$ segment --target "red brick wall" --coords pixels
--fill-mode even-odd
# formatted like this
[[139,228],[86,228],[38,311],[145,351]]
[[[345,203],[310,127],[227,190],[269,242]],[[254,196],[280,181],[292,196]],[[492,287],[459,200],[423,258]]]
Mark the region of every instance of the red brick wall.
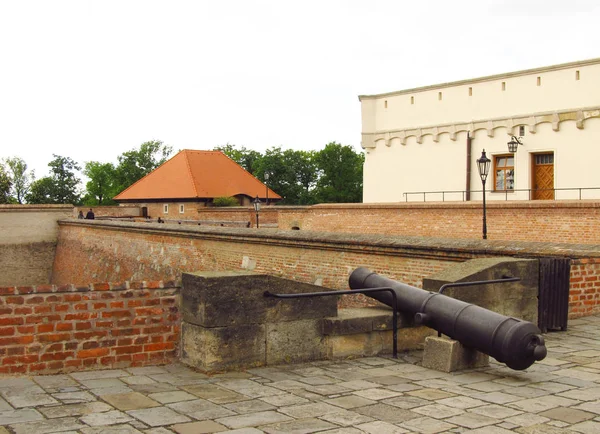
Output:
[[[349,235],[300,231],[279,231],[131,223],[121,222],[89,222],[65,221],[60,223],[60,234],[53,270],[53,283],[60,284],[71,282],[143,280],[178,280],[184,271],[216,271],[246,269],[309,283],[318,283],[328,288],[347,289],[348,274],[357,267],[362,266],[420,288],[422,279],[456,263],[473,258],[495,256],[544,257],[551,256],[574,258],[573,272],[593,276],[600,260],[600,251],[591,249],[588,245],[581,246],[564,244],[486,241],[478,240],[444,240],[425,238],[407,238],[354,234]],[[580,299],[572,298],[571,317],[600,312],[600,300],[595,292],[583,308],[576,308]],[[356,299],[344,298],[342,307],[356,303]],[[600,292],[591,279],[586,289]],[[578,290],[576,278],[572,273],[572,288]]]
[[580,259],[572,261],[571,266],[570,284],[569,309],[571,317],[576,317],[589,315],[600,312],[600,259]]
[[[411,202],[390,204],[337,204],[319,205],[303,208],[296,207],[288,209],[280,207],[278,225],[280,229],[289,229],[293,226],[298,226],[303,230],[349,233],[360,233],[469,239],[482,239],[482,202],[471,202],[419,203]],[[600,201],[525,201],[495,202],[487,204],[487,220],[488,240],[499,240],[600,244]]]
[[0,373],[45,374],[103,367],[110,368],[151,365],[171,362],[175,359],[180,327],[178,286],[171,282],[133,282],[118,285],[98,284],[82,286],[66,285],[60,286],[50,285],[27,287],[0,287]]

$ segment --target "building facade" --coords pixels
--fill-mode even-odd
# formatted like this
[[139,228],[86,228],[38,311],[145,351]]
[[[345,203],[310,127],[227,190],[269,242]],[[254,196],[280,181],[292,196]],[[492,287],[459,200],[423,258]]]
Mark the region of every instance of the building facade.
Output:
[[[600,154],[600,58],[375,95],[359,95],[362,112],[362,146],[365,151],[363,202],[482,200],[482,184],[476,164],[484,149],[491,162],[486,188],[487,200],[583,199],[600,199],[600,173],[596,167]],[[520,141],[515,153],[509,152],[507,142]]]

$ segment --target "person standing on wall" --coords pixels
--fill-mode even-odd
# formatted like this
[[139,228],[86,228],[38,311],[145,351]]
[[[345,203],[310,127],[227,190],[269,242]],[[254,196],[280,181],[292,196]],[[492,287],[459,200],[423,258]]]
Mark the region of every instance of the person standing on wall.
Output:
[[91,219],[91,220],[95,219],[95,216],[91,208],[90,209],[87,213],[85,219]]

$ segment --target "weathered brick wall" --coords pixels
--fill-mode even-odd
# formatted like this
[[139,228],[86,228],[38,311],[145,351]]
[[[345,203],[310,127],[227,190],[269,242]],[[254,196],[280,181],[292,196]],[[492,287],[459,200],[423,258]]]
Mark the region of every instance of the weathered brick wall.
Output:
[[[471,202],[419,203],[411,202],[390,204],[331,204],[308,207],[279,208],[278,228],[283,229],[290,229],[294,226],[299,226],[301,230],[321,231],[345,233],[361,233],[469,239],[480,239],[482,235],[482,202]],[[492,202],[487,205],[487,219],[488,239],[497,240],[600,244],[600,201],[513,201],[511,202]]]
[[73,208],[69,205],[0,205],[0,286],[15,285],[28,285],[49,284],[58,233],[58,227],[57,220],[68,218],[71,214]]
[[571,317],[585,316],[600,312],[600,259],[596,258],[590,258],[588,259],[579,259],[572,261],[571,266],[570,284],[569,311]]
[[[308,283],[317,283],[329,288],[347,289],[348,274],[357,267],[366,266],[377,272],[417,287],[421,286],[422,279],[456,263],[475,258],[494,256],[535,257],[568,257],[574,260],[573,272],[593,274],[598,267],[596,261],[600,261],[600,250],[597,246],[563,244],[447,239],[291,231],[257,230],[117,222],[87,222],[65,221],[60,223],[61,230],[53,272],[53,283],[160,279],[177,280],[183,271],[218,271],[247,269]],[[593,290],[585,309],[577,308],[580,299],[572,298],[571,317],[600,312],[600,289],[590,280],[589,284]],[[361,299],[343,298],[342,307],[358,304]],[[576,283],[572,276],[572,290]]]
[[136,206],[127,205],[123,206],[96,206],[88,207],[90,206],[73,207],[72,217],[77,218],[79,211],[83,212],[84,216],[86,215],[90,208],[92,209],[96,218],[101,217],[136,217],[141,216],[141,209]]
[[102,367],[109,368],[151,365],[171,362],[175,359],[180,330],[179,305],[179,286],[171,282],[133,282],[116,285],[103,283],[84,286],[65,285],[61,286],[50,285],[23,287],[0,287],[0,373],[53,373]]

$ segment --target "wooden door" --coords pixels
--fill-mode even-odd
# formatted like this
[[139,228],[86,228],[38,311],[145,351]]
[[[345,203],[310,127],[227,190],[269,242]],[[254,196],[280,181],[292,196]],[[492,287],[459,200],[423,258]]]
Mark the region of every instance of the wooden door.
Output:
[[551,153],[532,154],[532,191],[532,200],[554,200],[554,154]]

